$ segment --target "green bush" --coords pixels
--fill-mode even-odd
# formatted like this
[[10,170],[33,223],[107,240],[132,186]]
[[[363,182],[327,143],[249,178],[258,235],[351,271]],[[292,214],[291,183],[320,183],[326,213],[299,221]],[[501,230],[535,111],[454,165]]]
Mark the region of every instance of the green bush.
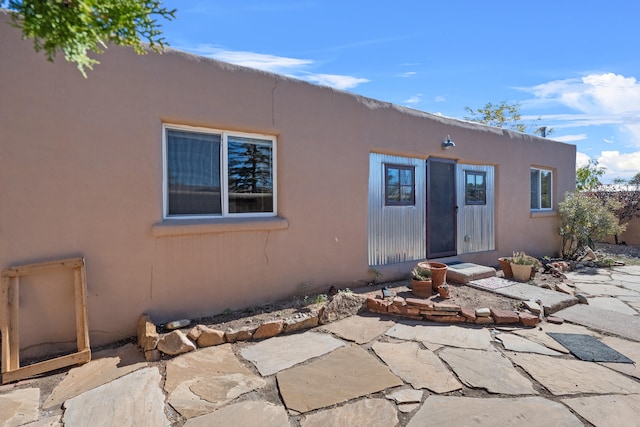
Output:
[[586,246],[593,246],[594,241],[600,241],[606,237],[622,233],[627,225],[620,225],[615,213],[620,207],[619,202],[612,200],[601,201],[590,193],[574,192],[565,194],[565,199],[559,206],[561,225],[559,231],[562,241],[562,255],[566,258],[571,258],[575,256],[576,252]]

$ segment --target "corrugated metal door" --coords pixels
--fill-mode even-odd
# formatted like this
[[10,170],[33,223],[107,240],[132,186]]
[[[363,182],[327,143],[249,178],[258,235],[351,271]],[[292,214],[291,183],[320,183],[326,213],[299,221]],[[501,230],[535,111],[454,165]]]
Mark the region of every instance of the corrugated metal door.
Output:
[[495,203],[495,175],[493,166],[487,165],[458,164],[456,170],[457,180],[458,230],[457,247],[460,254],[486,251],[495,249],[495,229],[494,225]]
[[[390,264],[424,259],[426,255],[426,190],[425,186],[426,178],[426,163],[424,159],[409,158],[375,153],[371,153],[369,171],[368,257],[370,266]],[[414,181],[414,199],[412,205],[390,205],[386,203],[385,194],[385,166],[395,166],[413,168]]]

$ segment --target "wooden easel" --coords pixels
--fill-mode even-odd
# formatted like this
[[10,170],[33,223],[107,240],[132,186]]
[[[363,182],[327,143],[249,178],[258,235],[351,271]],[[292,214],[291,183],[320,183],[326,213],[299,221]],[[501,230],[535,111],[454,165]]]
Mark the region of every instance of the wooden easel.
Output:
[[[86,300],[86,275],[84,258],[74,258],[63,260],[33,264],[8,268],[2,271],[1,276],[0,303],[0,332],[2,336],[2,347],[1,351],[2,363],[1,367],[2,377],[2,384],[4,384],[68,366],[89,362],[91,357],[87,319]],[[78,352],[33,364],[20,368],[18,323],[19,317],[19,280],[21,276],[44,273],[63,269],[73,269],[74,283],[76,328]]]

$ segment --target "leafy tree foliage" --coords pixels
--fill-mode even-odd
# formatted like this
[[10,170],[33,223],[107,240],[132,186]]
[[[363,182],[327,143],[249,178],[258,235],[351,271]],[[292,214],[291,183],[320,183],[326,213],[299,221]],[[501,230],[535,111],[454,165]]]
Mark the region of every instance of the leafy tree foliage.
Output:
[[576,189],[579,191],[591,191],[601,186],[602,185],[600,178],[604,175],[606,168],[598,165],[598,161],[594,159],[588,161],[587,165],[581,167],[576,170]]
[[[483,108],[473,109],[467,105],[463,108],[469,115],[462,117],[466,120],[489,125],[495,127],[504,128],[524,133],[528,131],[529,126],[522,122],[520,111],[521,104],[517,102],[510,103],[502,100],[498,106],[489,101]],[[542,127],[538,127],[532,132],[537,134],[544,133],[548,135],[553,132],[553,128]],[[537,118],[536,122],[541,120]]]
[[627,226],[620,224],[615,212],[622,207],[619,201],[612,199],[606,199],[602,200],[590,193],[584,192],[565,193],[565,200],[559,204],[559,211],[561,222],[559,232],[562,244],[562,253],[565,258],[573,258],[578,250],[582,249],[585,245],[592,246],[595,241],[601,240],[608,236],[621,234]]
[[67,61],[75,63],[82,74],[86,77],[86,69],[91,69],[100,62],[88,56],[89,51],[102,54],[108,43],[124,46],[130,46],[139,54],[145,54],[145,41],[154,51],[160,51],[165,45],[157,18],[173,19],[176,11],[162,7],[160,0],[11,0],[0,3],[15,12],[12,16],[13,25],[22,30],[23,38],[33,38],[35,51],[44,51],[49,61],[53,61],[58,52],[62,52]]
[[628,181],[628,184],[636,186],[640,186],[640,172],[638,172],[635,176]]
[[[601,204],[605,206],[614,206],[613,212],[618,221],[621,226],[624,226],[635,217],[640,218],[640,191],[596,191],[588,193],[588,194],[600,200]],[[618,244],[618,233],[614,233],[615,243]]]

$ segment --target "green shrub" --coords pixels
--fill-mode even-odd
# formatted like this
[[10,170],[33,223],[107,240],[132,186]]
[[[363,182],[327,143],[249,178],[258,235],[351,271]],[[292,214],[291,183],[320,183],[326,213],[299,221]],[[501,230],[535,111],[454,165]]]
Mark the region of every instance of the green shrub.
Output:
[[593,246],[594,241],[600,241],[606,237],[622,233],[626,226],[620,224],[614,212],[620,208],[619,202],[612,200],[602,201],[589,193],[577,192],[566,193],[564,201],[559,204],[559,211],[561,222],[559,232],[562,242],[562,255],[566,258],[573,258],[576,252],[586,246]]

